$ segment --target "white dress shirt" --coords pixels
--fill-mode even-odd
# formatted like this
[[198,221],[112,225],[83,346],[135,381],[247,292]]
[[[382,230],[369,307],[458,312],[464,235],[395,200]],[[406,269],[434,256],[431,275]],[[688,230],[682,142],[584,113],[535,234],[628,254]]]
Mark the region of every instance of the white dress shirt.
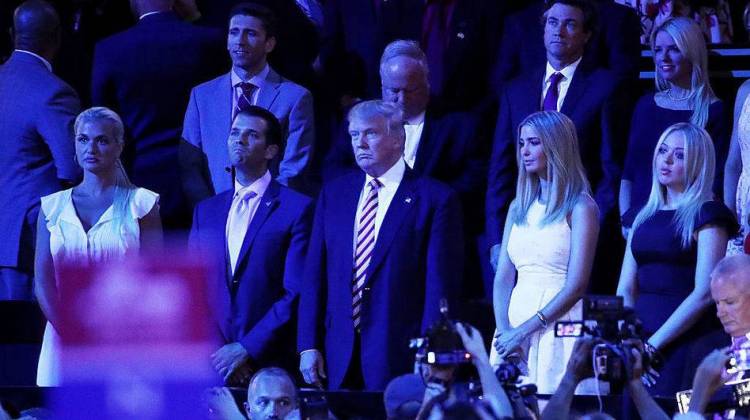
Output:
[[[378,191],[378,206],[375,219],[374,234],[375,244],[377,241],[379,231],[389,206],[403,178],[406,168],[405,162],[400,158],[392,167],[377,179],[381,182],[382,186]],[[356,253],[356,247],[358,226],[362,208],[369,191],[368,183],[374,178],[366,174],[366,178],[361,191],[357,207],[356,217],[354,221],[353,254]]]
[[46,60],[46,59],[39,55],[30,51],[26,50],[19,49],[15,49],[15,52],[18,52],[30,55],[35,57],[42,61],[42,62],[49,71],[52,72],[52,67],[49,61]]
[[242,88],[238,85],[243,82],[249,82],[257,87],[253,92],[251,100],[252,105],[257,105],[258,95],[261,88],[270,70],[269,66],[267,63],[266,66],[257,74],[252,77],[248,80],[242,80],[239,75],[237,75],[234,69],[230,72],[230,77],[233,90],[233,95],[232,110],[236,109],[239,96],[242,95]]
[[560,111],[564,102],[566,95],[572,79],[577,68],[582,59],[582,57],[558,71],[553,68],[549,62],[547,62],[542,93],[540,101],[540,110],[544,103],[544,99],[551,83],[550,78],[555,73],[561,73],[563,77],[558,83],[558,91],[557,110]]
[[404,150],[404,160],[411,170],[414,168],[417,153],[424,126],[425,111],[420,114],[420,115],[408,121],[404,125],[406,136]]
[[[235,191],[227,220],[226,229],[226,236],[229,242],[230,235],[235,243],[242,244],[251,221],[257,210],[262,197],[269,185],[272,179],[270,172],[267,170],[263,176],[248,186],[242,186],[235,177],[234,188]],[[241,204],[241,200],[239,198],[247,191],[255,192],[256,196],[247,201],[248,209],[246,219],[236,221],[232,220],[232,216],[237,206]],[[231,249],[228,244],[231,270],[233,275],[235,270],[240,249]],[[229,230],[231,225],[235,226],[234,232]]]

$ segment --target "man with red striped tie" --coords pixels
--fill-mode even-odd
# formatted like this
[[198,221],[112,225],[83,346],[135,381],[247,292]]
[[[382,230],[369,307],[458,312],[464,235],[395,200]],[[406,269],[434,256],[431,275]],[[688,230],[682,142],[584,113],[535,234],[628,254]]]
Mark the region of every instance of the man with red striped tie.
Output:
[[298,349],[301,354],[300,369],[306,382],[320,386],[327,377],[329,388],[383,390],[391,378],[409,372],[415,357],[408,347],[410,338],[419,337],[439,316],[439,300],[456,298],[463,267],[463,248],[460,205],[456,193],[444,184],[426,177],[417,177],[402,160],[405,137],[403,112],[397,104],[375,100],[358,103],[349,113],[349,132],[359,170],[333,180],[324,186],[318,200],[301,292],[299,312]]

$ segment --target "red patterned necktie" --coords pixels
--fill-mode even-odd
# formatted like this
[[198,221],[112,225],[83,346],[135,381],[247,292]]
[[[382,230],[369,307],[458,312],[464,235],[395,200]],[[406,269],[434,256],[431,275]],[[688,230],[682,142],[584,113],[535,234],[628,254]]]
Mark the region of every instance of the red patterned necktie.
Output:
[[362,298],[367,268],[368,268],[375,243],[375,222],[378,206],[378,191],[382,185],[377,179],[373,179],[368,183],[369,191],[362,207],[358,224],[354,269],[354,273],[352,285],[352,299],[353,321],[355,330],[360,330],[360,321]]
[[238,97],[236,107],[234,113],[235,117],[239,112],[246,110],[249,106],[253,105],[253,93],[257,87],[251,83],[247,82],[240,82],[239,85],[241,89],[241,92]]

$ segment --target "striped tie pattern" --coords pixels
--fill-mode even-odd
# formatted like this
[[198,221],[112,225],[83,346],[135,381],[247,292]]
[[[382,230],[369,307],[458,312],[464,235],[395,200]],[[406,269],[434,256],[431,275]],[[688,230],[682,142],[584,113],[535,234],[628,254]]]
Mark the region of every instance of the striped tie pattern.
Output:
[[241,92],[237,99],[237,103],[234,112],[235,116],[240,112],[246,109],[253,104],[252,98],[255,90],[256,86],[251,83],[247,82],[240,82],[239,85],[241,89]]
[[368,268],[375,243],[375,222],[378,206],[378,191],[382,184],[377,179],[373,179],[368,183],[369,191],[361,211],[358,225],[353,280],[352,286],[353,294],[352,306],[353,314],[353,321],[355,329],[359,331],[362,298],[367,268]]

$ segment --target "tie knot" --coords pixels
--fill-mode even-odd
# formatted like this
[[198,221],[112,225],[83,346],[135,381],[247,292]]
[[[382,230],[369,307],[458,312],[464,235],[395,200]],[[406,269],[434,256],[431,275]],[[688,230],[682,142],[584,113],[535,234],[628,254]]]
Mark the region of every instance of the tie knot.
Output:
[[239,85],[244,95],[248,96],[252,94],[256,87],[255,85],[249,82],[240,82]]
[[235,193],[235,200],[238,200],[243,203],[243,204],[248,202],[251,199],[257,196],[257,192],[250,190],[242,190]]
[[378,180],[379,179],[373,178],[369,183],[370,188],[371,190],[376,191],[384,185]]
[[559,72],[556,72],[552,74],[549,79],[551,86],[556,86],[564,76],[563,75],[563,74]]

